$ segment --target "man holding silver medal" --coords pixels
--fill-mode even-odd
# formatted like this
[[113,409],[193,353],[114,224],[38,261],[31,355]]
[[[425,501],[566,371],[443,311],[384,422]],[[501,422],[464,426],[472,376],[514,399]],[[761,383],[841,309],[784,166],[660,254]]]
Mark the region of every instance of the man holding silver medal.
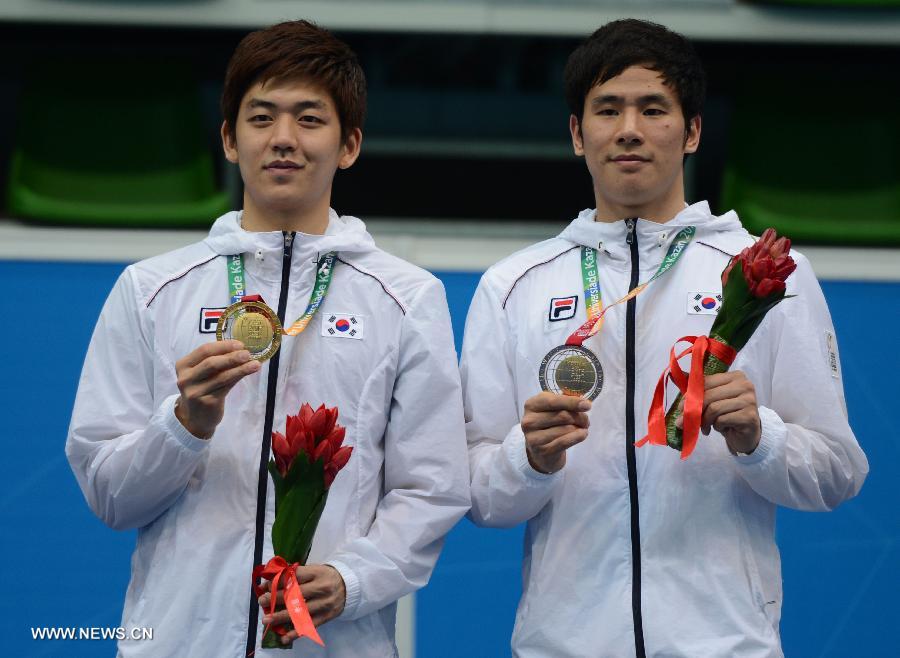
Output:
[[[228,66],[222,100],[225,157],[239,166],[244,185],[243,210],[219,217],[203,242],[128,266],[110,294],[94,332],[82,374],[67,443],[67,455],[87,501],[98,516],[113,529],[139,528],[121,626],[155,629],[152,642],[120,641],[119,656],[210,656],[285,655],[359,657],[395,655],[394,631],[396,600],[427,583],[446,534],[470,506],[459,378],[444,287],[429,273],[379,250],[359,219],[339,215],[329,207],[335,171],[352,166],[360,152],[366,96],[365,77],[353,51],[327,31],[298,20],[251,33],[240,43]],[[325,647],[301,639],[287,652],[259,649],[264,627],[290,621],[279,593],[276,612],[268,613],[269,593],[258,599],[252,588],[252,569],[273,557],[274,492],[268,470],[272,434],[305,403],[335,407],[353,456],[332,483],[307,563],[295,569],[298,583]],[[289,646],[298,636],[291,630],[282,640]]]
[[721,302],[721,273],[731,257],[754,242],[732,211],[715,217],[705,202],[685,204],[683,161],[699,147],[705,75],[690,42],[660,25],[625,19],[602,26],[568,58],[565,80],[573,147],[592,175],[596,208],[583,211],[559,236],[527,248],[491,267],[482,278],[469,311],[461,360],[472,485],[472,520],[481,525],[507,527],[527,522],[522,595],[512,639],[513,655],[522,658],[606,656],[781,656],[779,629],[782,593],[778,550],[774,540],[775,505],[827,511],[858,492],[869,466],[848,424],[831,323],[824,298],[807,260],[795,253],[797,269],[787,283],[790,298],[770,312],[727,373],[706,376],[701,439],[689,461],[667,447],[634,450],[647,428],[647,415],[656,381],[668,363],[670,349],[681,336],[706,336]]

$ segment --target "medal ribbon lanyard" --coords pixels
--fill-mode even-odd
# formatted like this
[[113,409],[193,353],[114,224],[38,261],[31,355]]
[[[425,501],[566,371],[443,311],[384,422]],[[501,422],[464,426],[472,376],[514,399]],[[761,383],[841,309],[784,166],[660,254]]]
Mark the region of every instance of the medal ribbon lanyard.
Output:
[[[285,335],[296,336],[305,330],[312,318],[323,302],[332,279],[333,273],[333,267],[337,256],[337,252],[329,252],[320,258],[317,265],[316,278],[306,310],[292,325],[284,330]],[[245,280],[243,260],[242,254],[228,256],[227,265],[230,295],[232,304],[239,302],[245,295]]]
[[569,336],[565,345],[580,346],[586,340],[599,332],[602,327],[605,313],[611,308],[635,297],[645,290],[650,284],[671,269],[679,260],[694,237],[696,229],[693,225],[680,230],[671,241],[666,254],[657,270],[649,280],[635,287],[624,296],[603,309],[598,277],[596,250],[591,247],[581,247],[581,266],[585,292],[585,301],[588,320]]
[[231,255],[227,257],[227,266],[230,296],[230,302],[233,304],[240,302],[245,295],[245,282],[243,260],[242,253],[235,255]]

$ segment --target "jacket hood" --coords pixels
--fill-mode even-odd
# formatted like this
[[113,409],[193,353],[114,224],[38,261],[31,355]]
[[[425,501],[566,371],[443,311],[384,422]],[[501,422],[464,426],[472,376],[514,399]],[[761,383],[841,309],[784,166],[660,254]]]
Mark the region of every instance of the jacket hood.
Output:
[[[261,250],[281,249],[283,242],[282,231],[258,232],[246,231],[241,226],[242,211],[232,211],[218,218],[213,225],[208,236],[203,242],[216,253],[222,255],[229,255],[253,252]],[[324,234],[319,235],[296,232],[294,244],[301,243],[306,247],[322,253],[333,251],[344,253],[358,253],[376,250],[374,241],[361,220],[351,216],[339,216],[333,209],[329,209],[329,222]]]
[[[637,218],[636,229],[640,243],[656,242],[661,243],[668,239],[674,229],[686,226],[695,226],[697,230],[695,238],[729,253],[736,253],[745,246],[750,237],[742,227],[735,211],[730,211],[720,216],[713,215],[706,200],[686,207],[668,222],[662,223]],[[625,220],[610,222],[594,222],[595,209],[584,209],[558,236],[575,244],[597,248],[602,243],[608,248],[624,244],[627,231]]]

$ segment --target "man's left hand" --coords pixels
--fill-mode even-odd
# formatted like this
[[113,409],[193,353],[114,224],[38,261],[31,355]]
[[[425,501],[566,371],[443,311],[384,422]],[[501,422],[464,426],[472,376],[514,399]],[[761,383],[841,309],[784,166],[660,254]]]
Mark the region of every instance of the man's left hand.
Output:
[[702,420],[702,431],[708,435],[711,427],[723,435],[731,453],[752,453],[759,444],[761,435],[761,426],[754,386],[742,371],[730,371],[723,373],[705,376],[705,393]]
[[[296,575],[309,610],[314,625],[318,627],[336,617],[343,611],[346,599],[346,588],[340,573],[331,565],[309,565],[296,567]],[[278,592],[276,613],[270,615],[267,611],[271,603],[270,581],[262,586],[268,591],[257,599],[264,613],[262,623],[269,625],[290,624],[291,620],[283,602],[283,590]],[[280,638],[283,644],[290,644],[299,637],[293,629]]]

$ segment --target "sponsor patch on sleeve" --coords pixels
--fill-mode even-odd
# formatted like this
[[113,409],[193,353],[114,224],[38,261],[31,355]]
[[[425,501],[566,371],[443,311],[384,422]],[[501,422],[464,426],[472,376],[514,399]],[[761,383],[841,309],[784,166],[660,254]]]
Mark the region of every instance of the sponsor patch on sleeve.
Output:
[[835,334],[831,330],[825,329],[825,337],[827,356],[827,360],[829,369],[833,378],[838,379],[841,377],[840,365]]

